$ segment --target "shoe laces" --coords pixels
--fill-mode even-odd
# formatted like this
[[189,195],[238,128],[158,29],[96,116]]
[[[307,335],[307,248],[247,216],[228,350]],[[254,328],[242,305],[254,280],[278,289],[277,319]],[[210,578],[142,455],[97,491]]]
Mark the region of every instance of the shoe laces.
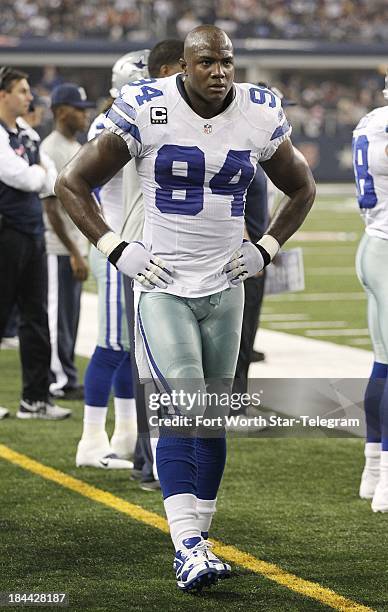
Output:
[[192,557],[197,557],[201,554],[206,554],[209,547],[209,545],[208,541],[202,539],[201,541],[196,544],[193,548],[187,549],[187,551],[184,551],[185,562]]

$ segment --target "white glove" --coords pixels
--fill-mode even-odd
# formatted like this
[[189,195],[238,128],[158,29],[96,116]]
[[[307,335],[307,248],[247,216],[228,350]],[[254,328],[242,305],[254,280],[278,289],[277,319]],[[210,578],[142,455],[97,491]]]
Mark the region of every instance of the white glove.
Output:
[[152,289],[156,286],[163,289],[173,282],[171,275],[174,271],[174,268],[165,263],[162,259],[149,252],[141,242],[131,242],[125,248],[116,263],[116,267],[123,273],[139,282],[147,289]]
[[242,283],[245,279],[253,276],[262,270],[265,264],[261,253],[257,247],[252,243],[248,241],[244,241],[241,247],[232,256],[228,263],[224,267],[222,271],[226,273],[230,288],[231,287],[235,287]]

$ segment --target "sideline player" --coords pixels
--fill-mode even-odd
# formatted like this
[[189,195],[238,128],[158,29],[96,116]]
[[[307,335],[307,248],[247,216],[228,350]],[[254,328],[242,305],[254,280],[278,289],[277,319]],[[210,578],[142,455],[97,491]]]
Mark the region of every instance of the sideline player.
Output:
[[[388,275],[385,267],[388,263],[388,106],[383,106],[375,109],[361,119],[353,133],[353,160],[359,206],[366,225],[365,232],[358,249],[356,260],[357,274],[367,294],[368,302],[368,323],[374,354],[374,363],[365,394],[364,402],[366,419],[365,465],[362,475],[359,493],[361,498],[372,499],[371,507],[374,512],[388,512],[388,307]],[[383,95],[388,101],[388,76]]]
[[[138,436],[134,460],[135,465],[130,477],[140,480],[140,486],[143,490],[152,491],[161,490],[155,467],[155,451],[158,437],[150,436],[146,408],[145,386],[140,384],[135,360],[134,323],[135,319],[134,310],[134,298],[131,278],[123,274],[127,317],[129,328],[129,339],[131,351],[136,399],[136,407],[138,431]],[[122,239],[128,242],[142,239],[144,216],[143,198],[139,180],[134,159],[123,168],[124,196],[124,222],[121,234]],[[151,51],[148,60],[148,71],[151,78],[162,78],[173,75],[181,71],[179,60],[183,54],[183,42],[176,39],[166,39],[156,44]]]
[[[228,36],[216,26],[199,26],[186,36],[182,74],[161,80],[135,83],[123,89],[121,96],[108,113],[109,129],[83,148],[62,172],[56,187],[58,195],[74,220],[91,241],[125,274],[136,279],[140,297],[138,312],[142,335],[150,362],[162,381],[187,390],[197,389],[199,400],[189,415],[202,417],[207,406],[203,401],[206,379],[213,379],[222,390],[225,379],[233,380],[239,347],[243,301],[242,280],[255,274],[271,261],[280,247],[300,226],[312,205],[315,194],[314,180],[304,158],[295,151],[289,139],[290,129],[278,98],[268,90],[248,84],[234,84],[233,48]],[[176,549],[174,564],[178,587],[187,590],[213,583],[228,568],[214,557],[209,560],[209,545],[205,539],[215,510],[217,493],[225,464],[226,446],[224,430],[221,426],[211,437],[197,436],[195,429],[184,436],[162,435],[157,450],[157,466],[172,538]],[[125,243],[110,229],[100,215],[90,194],[92,188],[108,181],[131,157],[135,157],[144,197],[145,221],[143,243]],[[266,234],[255,244],[243,241],[245,194],[259,162],[275,185],[290,197],[287,206],[278,209]],[[221,406],[217,404],[214,412],[207,410],[208,416],[219,415]],[[186,406],[182,403],[177,409],[184,415]]]
[[[91,269],[97,281],[99,297],[99,333],[98,342],[85,376],[85,390],[84,429],[78,448],[76,462],[79,466],[89,465],[112,468],[129,467],[128,462],[118,461],[114,455],[121,459],[125,459],[133,455],[136,437],[136,412],[145,411],[142,389],[137,385],[136,402],[133,397],[132,373],[134,349],[130,358],[128,351],[133,341],[133,331],[128,339],[125,312],[134,310],[124,303],[122,285],[130,295],[129,302],[133,302],[133,294],[130,286],[132,282],[128,277],[124,276],[92,245],[90,253]],[[99,200],[105,221],[127,241],[141,239],[144,220],[142,196],[134,162],[130,162],[99,191]],[[92,122],[87,139],[92,139],[104,129],[105,112],[117,97],[122,86],[134,80],[147,77],[147,57],[151,75],[160,78],[180,71],[179,60],[183,51],[183,43],[172,39],[157,43],[148,58],[149,50],[144,50],[126,54],[117,60],[112,70],[112,86],[109,99],[99,116]],[[140,485],[144,490],[155,490],[161,487],[153,475],[153,460],[149,437],[143,432],[139,438],[134,462],[138,460]],[[110,444],[105,431],[107,405],[112,383],[114,388],[115,428]],[[145,419],[140,416],[140,426]]]
[[[110,469],[129,469],[134,466],[128,459],[134,455],[137,431],[136,418],[136,406],[133,387],[127,323],[125,314],[124,291],[122,274],[106,258],[102,253],[92,246],[89,254],[90,268],[97,282],[98,296],[98,335],[97,344],[85,374],[85,400],[82,436],[77,447],[76,466],[89,466]],[[88,132],[88,141],[99,135],[104,128],[105,112],[119,95],[121,87],[125,84],[148,76],[147,63],[149,50],[143,50],[126,54],[116,61],[112,70],[112,86],[110,90],[110,97],[103,110],[94,120]],[[120,233],[124,223],[123,198],[123,170],[121,170],[98,191],[98,198],[105,221],[115,231]],[[110,442],[105,428],[109,398],[112,387],[114,392],[115,428]],[[132,191],[140,192],[140,186],[129,186]]]
[[[88,267],[86,261],[88,246],[84,237],[55,197],[44,199],[44,218],[46,229],[45,235],[47,255],[48,277],[48,314],[51,349],[51,377],[50,392],[53,397],[68,399],[83,399],[83,387],[79,384],[77,368],[75,362],[75,347],[78,329],[82,287],[88,276]],[[85,90],[74,83],[64,83],[53,89],[51,96],[51,104],[54,120],[54,130],[42,141],[41,150],[51,158],[59,172],[81,147],[76,136],[86,131],[88,123],[88,110],[96,105],[87,99]]]

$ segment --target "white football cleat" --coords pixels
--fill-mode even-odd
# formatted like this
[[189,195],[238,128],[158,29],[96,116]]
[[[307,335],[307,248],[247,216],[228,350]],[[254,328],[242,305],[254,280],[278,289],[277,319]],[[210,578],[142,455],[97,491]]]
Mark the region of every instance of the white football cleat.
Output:
[[388,513],[388,482],[384,482],[380,479],[376,487],[373,498],[371,506],[373,512],[377,512]]
[[205,541],[206,551],[206,555],[212,567],[216,568],[218,579],[225,579],[231,577],[231,566],[227,563],[220,560],[214,553],[211,549],[213,545],[210,541],[206,539]]
[[100,436],[93,438],[81,439],[78,444],[76,456],[76,467],[93,467],[103,469],[133,469],[133,463],[127,460],[121,459],[111,451],[107,434],[104,432],[106,436]]
[[110,441],[110,446],[111,450],[117,457],[121,459],[125,459],[132,458],[134,454],[136,444],[137,436],[137,432],[136,431],[123,434],[118,434],[114,433]]
[[192,591],[201,591],[203,587],[210,586],[216,583],[218,578],[217,570],[212,565],[207,556],[207,546],[203,538],[199,537],[186,538],[183,542],[183,548],[176,552],[173,565],[176,575],[177,584],[178,588],[185,592]]

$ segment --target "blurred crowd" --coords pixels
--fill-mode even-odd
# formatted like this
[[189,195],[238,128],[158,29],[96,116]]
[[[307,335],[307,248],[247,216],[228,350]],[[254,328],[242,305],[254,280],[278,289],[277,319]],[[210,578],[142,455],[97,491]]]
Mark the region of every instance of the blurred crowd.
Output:
[[384,80],[382,76],[368,72],[357,72],[352,74],[339,72],[335,81],[332,73],[330,78],[323,78],[315,73],[310,76],[300,73],[293,73],[292,76],[281,75],[280,81],[273,83],[283,91],[286,98],[296,102],[296,106],[290,106],[287,110],[288,117],[293,127],[294,132],[312,138],[318,137],[323,134],[333,136],[344,129],[350,133],[361,117],[373,108],[385,105],[385,101],[382,94]]
[[47,37],[53,40],[70,40],[101,37],[113,40],[125,38],[135,41],[151,37],[183,36],[194,27],[203,23],[213,23],[224,29],[235,38],[257,37],[261,38],[304,39],[363,42],[383,42],[388,40],[388,5],[386,0],[280,0],[172,0],[90,0],[86,3],[81,3],[76,0],[2,0],[2,16],[0,24],[0,35],[19,37]]
[[[361,117],[373,108],[386,105],[382,93],[384,82],[384,76],[371,71],[359,71],[355,72],[341,71],[326,73],[313,71],[297,72],[280,72],[270,84],[283,92],[286,99],[293,101],[296,105],[287,107],[287,113],[295,134],[314,139],[324,135],[331,137],[343,131],[350,133]],[[81,73],[75,68],[70,75],[63,76],[61,71],[52,66],[45,66],[38,80],[34,82],[34,87],[38,94],[47,100],[47,107],[51,90],[65,80],[74,80],[82,83],[88,91],[93,92],[94,99],[99,99],[103,92],[97,85],[103,86],[102,74],[96,78],[95,72]],[[45,116],[45,128],[41,128],[42,136],[47,135],[50,124],[50,114],[47,109]]]

